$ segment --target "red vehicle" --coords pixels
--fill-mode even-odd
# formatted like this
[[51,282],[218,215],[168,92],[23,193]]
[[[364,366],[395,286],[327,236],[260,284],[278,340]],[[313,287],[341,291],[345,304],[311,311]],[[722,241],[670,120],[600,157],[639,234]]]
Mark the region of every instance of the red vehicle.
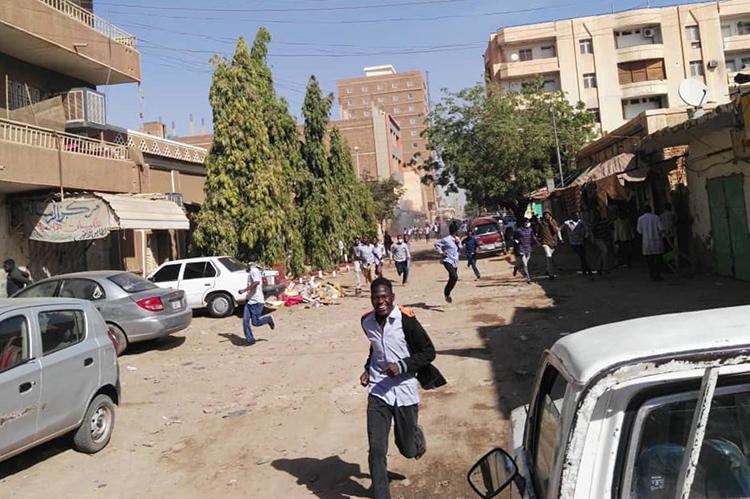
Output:
[[507,249],[502,227],[492,216],[474,218],[470,223],[470,229],[474,231],[476,237],[479,243],[479,253],[484,254],[506,253]]

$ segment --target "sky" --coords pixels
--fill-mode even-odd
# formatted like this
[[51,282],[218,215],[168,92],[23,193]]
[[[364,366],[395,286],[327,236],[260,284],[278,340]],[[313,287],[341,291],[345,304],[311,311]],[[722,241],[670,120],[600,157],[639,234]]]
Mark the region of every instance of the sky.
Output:
[[[392,64],[399,71],[422,70],[428,78],[432,103],[441,97],[443,88],[453,91],[472,85],[483,79],[483,55],[490,34],[503,27],[646,7],[645,0],[617,0],[613,2],[593,2],[589,0],[531,0],[527,2],[490,0],[203,0],[95,0],[95,12],[104,19],[136,36],[142,67],[142,85],[126,84],[99,87],[107,96],[108,123],[137,130],[143,121],[163,120],[170,132],[174,121],[178,135],[187,135],[190,114],[195,120],[195,133],[199,133],[201,118],[210,132],[212,117],[208,96],[212,72],[209,60],[214,53],[231,56],[238,36],[244,36],[251,45],[259,26],[268,27],[272,37],[268,55],[277,92],[287,98],[292,115],[299,118],[306,85],[311,75],[316,75],[324,90],[334,92],[336,79],[361,76],[365,66]],[[337,107],[334,103],[331,119],[338,119]],[[652,7],[674,3],[653,1]]]

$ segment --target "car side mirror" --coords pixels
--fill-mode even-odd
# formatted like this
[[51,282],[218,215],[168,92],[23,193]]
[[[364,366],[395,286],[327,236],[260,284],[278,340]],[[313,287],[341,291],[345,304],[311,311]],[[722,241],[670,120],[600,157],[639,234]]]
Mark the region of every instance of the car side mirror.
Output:
[[518,476],[518,469],[516,464],[512,457],[504,450],[499,448],[495,448],[482,457],[470,470],[467,475],[467,479],[472,489],[481,497],[487,499],[494,497],[509,486]]

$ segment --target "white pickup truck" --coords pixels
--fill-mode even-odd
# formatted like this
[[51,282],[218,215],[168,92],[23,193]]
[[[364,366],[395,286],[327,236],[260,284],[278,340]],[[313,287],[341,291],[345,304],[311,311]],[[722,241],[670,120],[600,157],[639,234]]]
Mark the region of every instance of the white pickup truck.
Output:
[[595,327],[560,339],[543,356],[530,405],[512,411],[512,453],[496,448],[484,456],[468,473],[469,484],[480,497],[490,498],[511,487],[512,497],[535,498],[750,498],[750,307],[746,306],[643,318]]

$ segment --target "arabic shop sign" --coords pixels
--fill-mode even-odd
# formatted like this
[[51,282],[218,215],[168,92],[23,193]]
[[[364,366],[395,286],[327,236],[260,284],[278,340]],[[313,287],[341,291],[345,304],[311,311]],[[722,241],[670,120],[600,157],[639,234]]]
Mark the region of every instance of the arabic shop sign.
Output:
[[103,200],[96,198],[72,198],[61,201],[52,201],[48,202],[29,200],[24,201],[24,222],[26,233],[30,233],[29,238],[33,240],[58,243],[98,239],[108,236],[110,232],[109,225],[110,217],[108,208]]

